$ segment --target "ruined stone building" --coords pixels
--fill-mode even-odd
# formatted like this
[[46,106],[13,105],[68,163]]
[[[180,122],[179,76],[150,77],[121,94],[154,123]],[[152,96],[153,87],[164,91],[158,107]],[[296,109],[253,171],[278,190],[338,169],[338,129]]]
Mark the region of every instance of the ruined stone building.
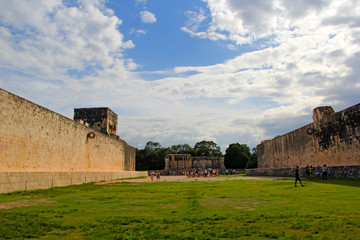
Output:
[[74,109],[74,120],[70,119],[4,90],[0,88],[0,192],[45,188],[96,181],[109,180],[146,175],[146,172],[135,172],[135,159],[136,149],[117,136],[117,115],[108,108],[80,109]]
[[113,112],[110,108],[75,108],[74,111],[74,120],[78,121],[78,122],[87,124],[88,126],[105,134],[112,136],[117,137],[117,124],[118,118],[117,114]]
[[313,110],[313,122],[307,125],[288,133],[270,140],[263,141],[257,146],[258,160],[258,164],[259,168],[292,168],[298,165],[301,167],[308,165],[316,166],[326,164],[329,166],[353,166],[360,165],[360,103],[344,110],[335,113],[331,107],[318,107]]
[[168,154],[165,158],[165,166],[164,170],[166,171],[171,170],[180,170],[201,169],[205,169],[209,168],[214,169],[225,169],[224,161],[224,157],[222,156],[207,156],[193,157],[189,154]]

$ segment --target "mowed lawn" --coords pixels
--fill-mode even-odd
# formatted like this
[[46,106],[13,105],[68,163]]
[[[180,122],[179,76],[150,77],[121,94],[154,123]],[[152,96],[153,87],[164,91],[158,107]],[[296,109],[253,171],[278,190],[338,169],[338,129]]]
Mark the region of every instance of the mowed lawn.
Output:
[[207,182],[160,182],[138,183],[120,183],[105,185],[88,184],[43,190],[0,194],[0,239],[25,238],[56,239],[360,239],[360,180],[331,180],[304,181],[305,187],[294,187],[294,182],[287,180],[268,181],[254,180],[246,180]]

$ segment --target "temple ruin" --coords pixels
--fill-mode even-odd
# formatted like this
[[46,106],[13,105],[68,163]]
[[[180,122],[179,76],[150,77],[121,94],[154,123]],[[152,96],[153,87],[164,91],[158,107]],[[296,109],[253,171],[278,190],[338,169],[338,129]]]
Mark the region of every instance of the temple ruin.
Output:
[[209,169],[207,168],[216,169],[225,169],[224,161],[224,157],[222,156],[200,156],[194,157],[189,154],[168,154],[165,158],[165,166],[164,170],[166,171],[173,170],[179,170],[202,169]]
[[86,123],[92,128],[105,134],[112,136],[117,136],[117,124],[118,118],[117,114],[113,112],[110,108],[106,108],[104,107],[102,108],[75,108],[74,111],[74,120],[79,122],[82,123]]

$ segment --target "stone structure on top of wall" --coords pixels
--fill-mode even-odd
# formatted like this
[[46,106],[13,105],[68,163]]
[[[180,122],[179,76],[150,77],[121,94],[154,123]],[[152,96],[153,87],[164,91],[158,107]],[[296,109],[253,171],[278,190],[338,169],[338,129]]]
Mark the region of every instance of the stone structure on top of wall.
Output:
[[107,115],[101,115],[98,122],[108,126],[105,134],[101,129],[93,128],[63,116],[4,90],[0,88],[0,192],[5,192],[77,184],[92,181],[110,180],[128,177],[146,176],[146,172],[135,172],[135,159],[136,149],[128,144],[123,140],[116,136],[117,122],[117,116],[109,108],[103,108],[99,111]]
[[87,123],[90,127],[103,133],[112,136],[117,136],[117,125],[118,118],[117,114],[113,112],[110,108],[75,108],[74,111],[74,120],[75,120],[81,123]]
[[323,107],[315,108],[313,112],[313,118],[314,122],[284,135],[277,137],[271,140],[262,141],[257,147],[258,161],[259,168],[294,168],[297,164],[301,167],[308,165],[316,166],[326,164],[329,166],[355,166],[360,165],[360,103],[344,110],[336,113],[335,114],[331,107]]
[[165,166],[164,170],[166,171],[171,170],[180,170],[201,169],[205,169],[209,168],[214,169],[225,169],[224,161],[224,157],[222,156],[205,156],[193,157],[189,154],[168,154],[165,158]]
[[330,106],[324,106],[322,107],[318,107],[314,109],[313,110],[313,118],[312,116],[313,122],[317,122],[318,121],[335,113],[332,107]]

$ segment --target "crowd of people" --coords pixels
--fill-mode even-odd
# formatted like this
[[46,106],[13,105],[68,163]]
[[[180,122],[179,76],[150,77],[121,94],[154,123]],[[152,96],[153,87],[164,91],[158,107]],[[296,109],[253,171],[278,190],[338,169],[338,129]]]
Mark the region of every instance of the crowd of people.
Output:
[[219,176],[219,171],[215,169],[209,169],[211,168],[207,169],[202,169],[184,170],[182,171],[176,170],[162,171],[164,170],[153,171],[153,170],[149,172],[149,176],[151,177],[151,181],[154,181],[154,177],[156,177],[157,181],[159,181],[161,176],[161,175],[170,176],[187,176],[188,178],[209,177],[214,177]]
[[[305,177],[308,178],[314,178],[314,176],[316,176],[316,178],[320,178],[320,177],[322,173],[322,178],[325,180],[327,180],[328,172],[328,168],[325,163],[322,168],[318,165],[317,167],[313,167],[308,165],[305,167]],[[315,172],[315,175],[314,174]]]
[[[323,180],[327,180],[328,176],[328,168],[325,163],[322,168],[318,165],[317,167],[313,167],[308,165],[305,167],[305,178],[310,179],[310,178],[314,178],[314,173],[316,174],[316,178],[320,178],[321,173],[322,174],[322,178]],[[304,186],[301,181],[300,177],[300,173],[299,166],[296,166],[295,173],[295,188],[297,185],[298,180],[303,188]]]
[[185,171],[185,175],[189,178],[194,177],[215,177],[219,175],[218,171],[216,170],[208,169],[204,169],[202,170],[193,170]]

